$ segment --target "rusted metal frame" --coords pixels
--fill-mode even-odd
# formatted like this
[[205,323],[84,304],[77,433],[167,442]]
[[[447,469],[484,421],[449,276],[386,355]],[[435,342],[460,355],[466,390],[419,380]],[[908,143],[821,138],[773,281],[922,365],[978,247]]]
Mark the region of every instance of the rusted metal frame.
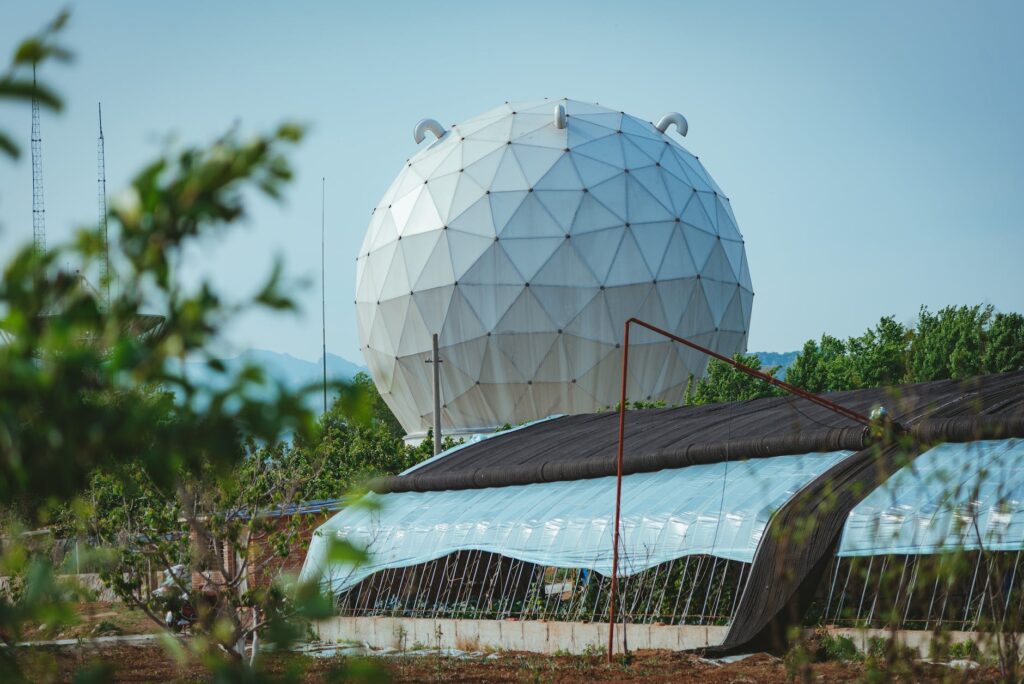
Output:
[[[745,373],[857,422],[865,426],[871,426],[871,419],[858,412],[824,398],[762,372],[744,365],[726,356],[636,318],[631,318],[626,322],[627,330],[630,324],[635,324],[693,349],[727,364]],[[628,351],[628,332],[625,345],[624,356]]]
[[618,562],[620,539],[621,494],[623,470],[623,457],[628,369],[629,339],[630,325],[635,324],[725,363],[745,373],[859,423],[865,426],[871,426],[871,420],[864,415],[773,377],[767,374],[748,367],[726,356],[636,318],[632,317],[625,321],[622,360],[622,376],[619,409],[619,428],[616,467],[616,502],[613,538],[613,559],[609,603],[609,627],[607,657],[609,663],[613,661],[615,618],[615,599],[617,587]]

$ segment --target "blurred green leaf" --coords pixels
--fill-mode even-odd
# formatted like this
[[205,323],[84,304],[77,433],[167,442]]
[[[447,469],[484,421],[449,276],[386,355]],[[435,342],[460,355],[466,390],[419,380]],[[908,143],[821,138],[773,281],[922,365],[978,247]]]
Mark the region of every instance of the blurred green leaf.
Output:
[[17,159],[20,155],[20,149],[10,136],[0,131],[0,151],[12,158]]
[[362,549],[356,547],[347,541],[335,538],[331,538],[328,546],[327,555],[328,562],[354,566],[362,563],[368,560],[368,554]]
[[16,80],[9,77],[0,80],[0,99],[4,99],[27,102],[36,101],[43,107],[59,112],[63,106],[63,102],[55,93],[45,86],[40,84],[35,84],[30,80]]

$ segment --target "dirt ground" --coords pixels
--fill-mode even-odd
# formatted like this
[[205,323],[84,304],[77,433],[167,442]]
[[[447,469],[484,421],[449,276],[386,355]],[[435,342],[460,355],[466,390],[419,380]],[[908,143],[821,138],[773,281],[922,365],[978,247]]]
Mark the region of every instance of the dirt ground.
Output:
[[98,636],[145,634],[157,633],[161,628],[140,610],[134,610],[118,602],[96,602],[79,603],[74,607],[78,618],[77,623],[56,630],[50,629],[45,625],[30,625],[25,631],[24,640],[29,641],[76,638],[88,638]]
[[[543,656],[528,654],[504,653],[495,658],[457,658],[432,656],[379,658],[369,659],[373,666],[385,670],[383,678],[376,677],[363,681],[446,682],[696,682],[707,684],[777,682],[794,681],[782,660],[761,653],[733,663],[714,664],[686,654],[654,651],[637,653],[629,665],[606,665],[601,656]],[[98,660],[114,664],[111,682],[196,682],[206,680],[210,673],[196,662],[177,662],[156,642],[136,645],[113,644],[97,647],[91,646],[25,649],[17,657],[33,682],[72,682],[75,672]],[[299,655],[269,655],[262,661],[268,670],[282,674],[286,669],[301,671],[298,681],[309,682],[338,681],[329,675],[340,667],[359,663],[342,657],[321,658]],[[880,672],[870,672],[863,663],[819,663],[795,674],[797,681],[843,682],[886,679]],[[997,672],[990,670],[955,670],[944,666],[917,664],[914,671],[892,678],[898,681],[984,682],[997,680]]]

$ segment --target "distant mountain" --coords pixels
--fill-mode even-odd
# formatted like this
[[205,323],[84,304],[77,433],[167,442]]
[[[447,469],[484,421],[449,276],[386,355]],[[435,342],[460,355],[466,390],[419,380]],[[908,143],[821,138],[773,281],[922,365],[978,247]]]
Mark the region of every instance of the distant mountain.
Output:
[[767,368],[775,366],[781,367],[776,376],[780,379],[785,379],[786,371],[795,361],[799,352],[795,351],[789,352],[750,352],[759,359],[763,368]]
[[[267,377],[292,391],[321,382],[323,375],[322,358],[314,362],[297,358],[288,354],[256,349],[250,349],[234,357],[221,359],[228,370],[228,377],[248,363],[262,368]],[[329,381],[343,381],[350,380],[358,373],[368,369],[336,355],[327,353],[327,373]],[[200,362],[187,362],[186,373],[191,382],[217,389],[219,385],[223,386],[223,376]]]

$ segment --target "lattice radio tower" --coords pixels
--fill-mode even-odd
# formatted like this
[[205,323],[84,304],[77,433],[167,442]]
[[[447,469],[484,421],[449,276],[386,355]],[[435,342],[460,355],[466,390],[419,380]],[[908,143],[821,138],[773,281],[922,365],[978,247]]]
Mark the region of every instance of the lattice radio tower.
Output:
[[[33,244],[37,256],[41,256],[46,252],[45,216],[42,169],[42,145],[40,119],[40,109],[38,99],[33,95],[31,106],[32,123],[31,127],[32,188],[33,202]],[[34,95],[36,81],[35,68],[33,66],[33,83]]]
[[109,249],[107,215],[105,164],[105,147],[102,123],[102,114],[101,103],[98,103],[98,112],[99,134],[97,144],[97,180],[98,184],[97,195],[99,224],[102,230],[104,250],[103,260],[101,266],[101,273],[100,284],[104,288],[105,304],[108,309],[110,304],[111,279],[109,257]]

